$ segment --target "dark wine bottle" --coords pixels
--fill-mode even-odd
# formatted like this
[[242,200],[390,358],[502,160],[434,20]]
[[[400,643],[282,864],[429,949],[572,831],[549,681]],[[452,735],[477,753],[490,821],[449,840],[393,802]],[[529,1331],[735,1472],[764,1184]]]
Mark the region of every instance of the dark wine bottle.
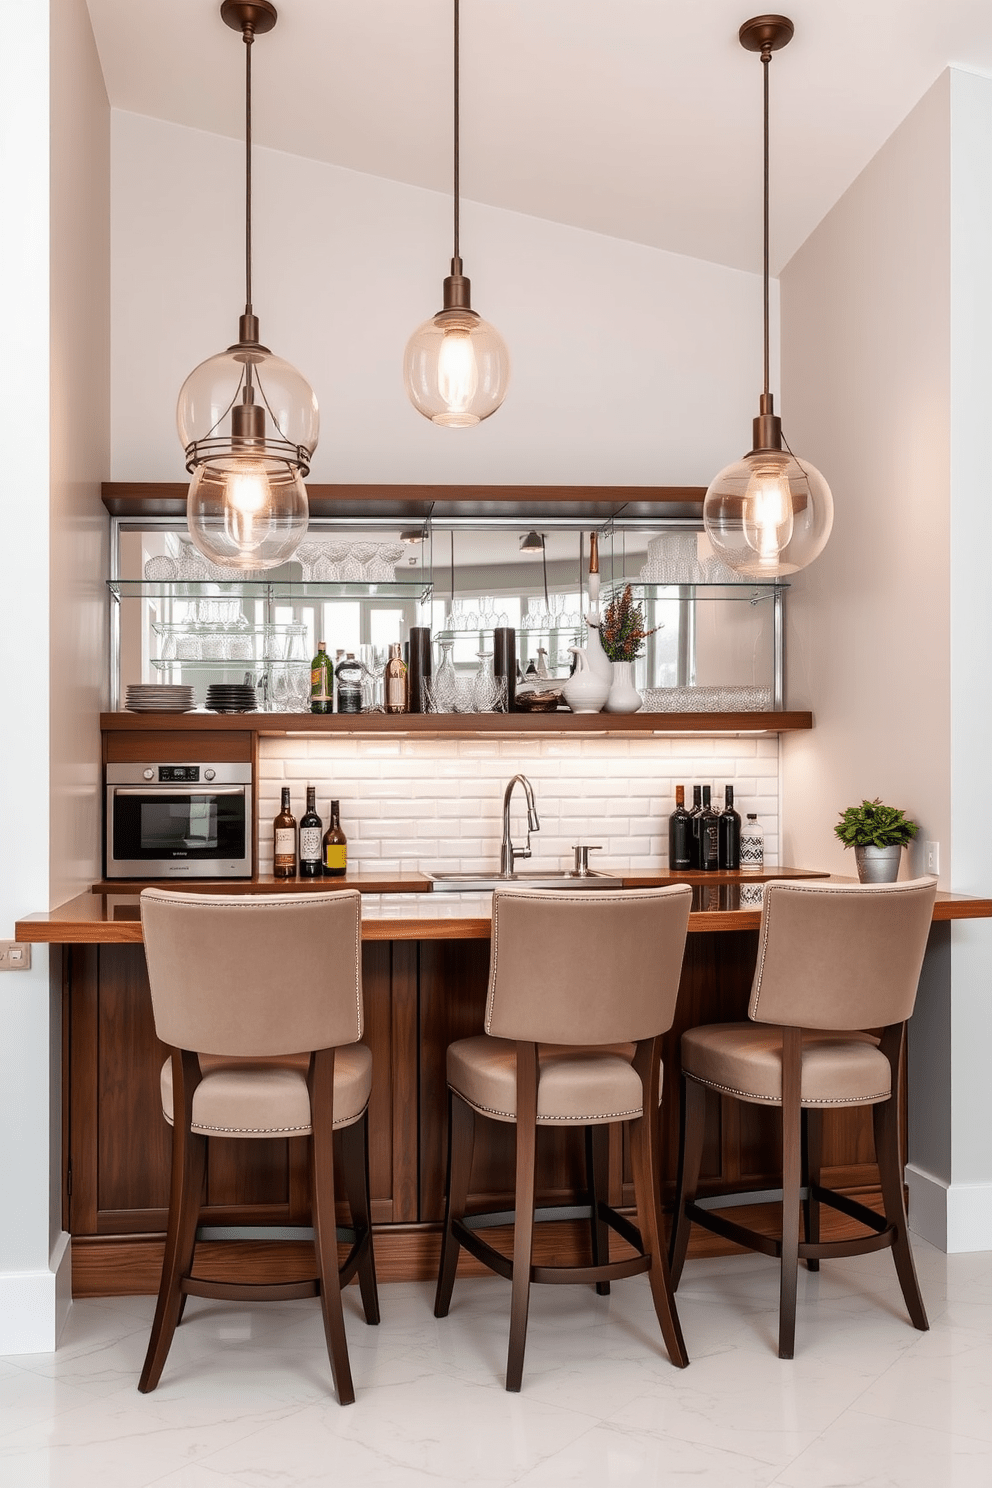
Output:
[[345,875],[347,870],[347,839],[340,826],[339,801],[332,800],[330,806],[331,813],[329,826],[323,837],[322,850],[322,858],[323,872],[325,876],[341,877]]
[[687,871],[692,865],[691,847],[692,829],[692,820],[684,805],[684,786],[678,785],[675,792],[676,800],[675,810],[669,816],[669,872]]
[[702,805],[698,820],[698,835],[700,858],[699,868],[704,871],[716,871],[719,866],[718,816],[711,806],[711,787],[704,785],[702,789]]
[[699,870],[701,861],[699,837],[699,819],[701,812],[701,789],[700,785],[693,785],[693,803],[690,813],[690,867],[694,870]]
[[322,873],[322,821],[316,811],[315,800],[315,787],[307,786],[306,812],[300,820],[299,843],[299,869],[301,877],[312,878],[320,877]]
[[741,865],[740,847],[741,829],[741,818],[734,808],[734,787],[728,784],[725,788],[725,806],[718,818],[719,869],[738,871]]
[[296,876],[297,866],[297,847],[296,820],[291,811],[290,788],[283,788],[281,795],[281,810],[274,820],[274,850],[273,871],[276,878],[291,878]]

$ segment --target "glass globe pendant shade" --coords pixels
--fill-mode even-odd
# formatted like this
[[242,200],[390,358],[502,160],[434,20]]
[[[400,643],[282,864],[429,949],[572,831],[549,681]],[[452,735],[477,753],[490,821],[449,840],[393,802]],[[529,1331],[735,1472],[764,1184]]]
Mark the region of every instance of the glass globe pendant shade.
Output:
[[833,501],[827,481],[816,468],[780,449],[757,449],[720,471],[707,490],[703,508],[704,527],[718,557],[730,568],[745,577],[771,579],[785,576],[805,567],[821,553],[830,535],[833,519]]
[[300,471],[286,462],[258,456],[233,454],[212,459],[196,466],[187,499],[187,520],[192,543],[210,562],[235,570],[252,571],[273,568],[289,560],[307,532],[309,513],[306,490]]
[[273,568],[289,560],[307,530],[309,511],[304,481],[319,432],[318,404],[308,383],[295,368],[256,343],[244,341],[195,367],[181,389],[177,411],[177,427],[193,477],[187,501],[188,526],[194,546],[213,563],[241,571]]
[[496,412],[505,398],[509,379],[509,353],[497,330],[469,308],[446,308],[420,326],[410,338],[404,356],[404,380],[414,408],[440,426],[469,428]]

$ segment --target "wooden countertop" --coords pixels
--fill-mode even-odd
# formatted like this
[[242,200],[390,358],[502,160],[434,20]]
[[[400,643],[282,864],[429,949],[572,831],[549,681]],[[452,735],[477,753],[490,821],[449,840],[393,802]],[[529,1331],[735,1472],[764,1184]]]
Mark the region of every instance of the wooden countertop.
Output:
[[[381,879],[365,874],[342,880],[298,880],[211,885],[216,891],[263,892],[276,888],[290,892],[357,886],[363,890],[363,940],[487,939],[490,935],[491,893],[428,893],[429,881],[416,874]],[[28,915],[15,924],[16,941],[41,944],[142,943],[138,895],[141,884],[111,886],[99,885],[52,911]],[[739,874],[687,875],[677,880],[664,874],[623,876],[624,887],[644,887],[679,881],[691,882],[695,896],[689,922],[690,934],[758,929],[761,902],[750,903],[764,878],[819,877],[835,882],[853,881],[807,870],[771,871],[759,878]],[[992,917],[992,899],[938,892],[933,916],[934,922]],[[399,890],[393,887],[397,878],[404,880]]]

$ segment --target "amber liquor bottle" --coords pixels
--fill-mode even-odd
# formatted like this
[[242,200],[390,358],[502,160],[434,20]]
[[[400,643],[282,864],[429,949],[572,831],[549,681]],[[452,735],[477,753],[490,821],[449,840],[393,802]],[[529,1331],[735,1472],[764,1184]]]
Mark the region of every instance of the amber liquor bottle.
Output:
[[278,878],[291,878],[296,876],[297,866],[297,822],[291,811],[290,788],[283,788],[281,795],[281,810],[274,820],[274,855],[273,868],[274,876]]
[[347,870],[347,839],[340,826],[339,800],[332,800],[330,807],[330,824],[323,837],[322,850],[322,867],[325,876],[344,877]]

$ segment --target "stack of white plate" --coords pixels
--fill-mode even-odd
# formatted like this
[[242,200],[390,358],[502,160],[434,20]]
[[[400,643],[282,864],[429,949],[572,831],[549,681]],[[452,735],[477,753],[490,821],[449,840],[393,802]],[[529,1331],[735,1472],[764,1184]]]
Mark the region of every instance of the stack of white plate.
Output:
[[192,711],[195,706],[194,691],[192,686],[165,684],[132,684],[127,687],[126,710],[142,713],[158,712],[181,713]]

